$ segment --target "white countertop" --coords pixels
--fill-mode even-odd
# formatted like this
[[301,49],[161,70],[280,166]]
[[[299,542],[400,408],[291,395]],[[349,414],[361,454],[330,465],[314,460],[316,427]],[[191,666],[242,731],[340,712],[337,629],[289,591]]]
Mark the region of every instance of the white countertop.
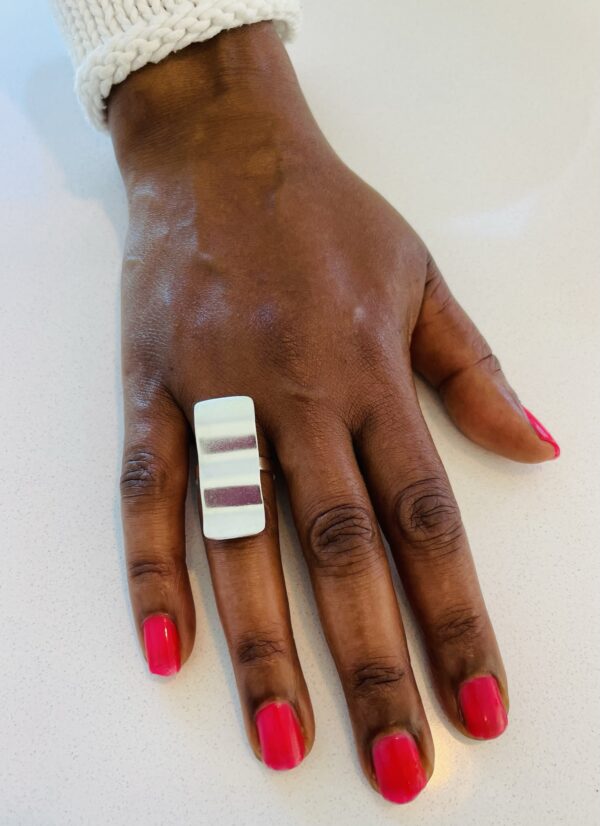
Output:
[[199,631],[192,658],[176,679],[162,683],[147,675],[135,636],[127,600],[117,492],[122,424],[118,356],[118,282],[127,208],[109,140],[86,126],[72,94],[71,68],[45,3],[36,0],[2,3],[0,65],[0,247],[1,455],[0,682],[0,824],[33,826],[167,824],[326,826],[394,823],[454,826],[554,824],[593,826],[600,822],[600,706],[599,691],[600,501],[600,8],[597,2],[489,2],[306,0],[304,33],[291,49],[304,89],[325,132],[342,157],[394,204],[425,238],[452,287],[492,343],[519,395],[558,439],[564,453],[558,462],[532,467],[514,465],[476,448],[456,432],[428,390],[421,394],[426,415],[460,503],[508,673],[511,693],[510,728],[498,741],[476,744],[453,732],[441,716],[411,622],[407,623],[414,663],[436,745],[436,771],[424,794],[406,807],[393,807],[374,794],[360,773],[340,688],[320,630],[301,557],[286,515],[282,527],[284,561],[297,643],[316,713],[317,739],[310,757],[294,773],[275,774],[262,767],[247,745],[193,507],[189,510],[191,564]]

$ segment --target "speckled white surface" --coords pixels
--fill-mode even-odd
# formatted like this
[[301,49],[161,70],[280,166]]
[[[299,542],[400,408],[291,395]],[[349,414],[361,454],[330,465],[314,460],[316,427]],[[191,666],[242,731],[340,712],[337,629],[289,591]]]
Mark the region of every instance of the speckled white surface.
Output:
[[425,237],[455,291],[493,343],[521,397],[559,440],[564,456],[546,467],[513,466],[474,447],[452,429],[432,395],[422,392],[425,411],[461,504],[509,675],[512,701],[510,729],[497,743],[473,744],[451,731],[440,715],[410,623],[415,666],[438,751],[435,774],[425,793],[402,811],[380,800],[361,777],[338,684],[318,626],[304,570],[287,518],[282,523],[284,560],[298,645],[317,715],[317,742],[308,760],[289,776],[270,773],[256,761],[244,739],[230,665],[218,621],[195,517],[190,509],[190,557],[198,614],[198,634],[193,658],[176,679],[162,684],[147,676],[135,637],[127,601],[117,496],[121,422],[117,350],[118,281],[127,210],[110,143],[87,128],[72,97],[70,67],[44,2],[3,3],[0,60],[0,195],[2,404],[0,410],[2,564],[0,582],[0,823],[32,826],[196,824],[316,826],[393,823],[453,826],[600,823],[599,579],[600,345],[600,7],[591,0],[570,3],[377,0],[369,17],[358,0],[307,1],[305,33],[292,50],[306,93],[327,135],[348,163],[385,194]]

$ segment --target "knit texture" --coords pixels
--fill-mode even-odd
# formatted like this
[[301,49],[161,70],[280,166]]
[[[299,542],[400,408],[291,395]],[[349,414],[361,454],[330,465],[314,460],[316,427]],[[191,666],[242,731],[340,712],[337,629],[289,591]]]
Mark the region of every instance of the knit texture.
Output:
[[262,21],[273,20],[280,35],[287,41],[294,36],[300,21],[300,0],[51,0],[70,48],[76,71],[75,86],[78,97],[91,123],[100,129],[106,129],[105,101],[113,85],[121,82],[132,72],[149,63],[157,63],[168,55],[193,43],[210,39],[225,30]]

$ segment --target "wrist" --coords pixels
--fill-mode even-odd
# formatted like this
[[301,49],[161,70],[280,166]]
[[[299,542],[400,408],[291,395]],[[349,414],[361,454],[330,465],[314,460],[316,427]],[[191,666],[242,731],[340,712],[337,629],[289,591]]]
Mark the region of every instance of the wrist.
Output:
[[149,65],[131,75],[111,93],[108,103],[108,121],[120,167],[125,178],[181,162],[191,150],[195,159],[202,157],[226,158],[229,163],[262,146],[284,145],[289,148],[319,138],[320,134],[303,97],[284,46],[271,23],[259,23],[224,32],[211,40],[190,46],[158,63]]

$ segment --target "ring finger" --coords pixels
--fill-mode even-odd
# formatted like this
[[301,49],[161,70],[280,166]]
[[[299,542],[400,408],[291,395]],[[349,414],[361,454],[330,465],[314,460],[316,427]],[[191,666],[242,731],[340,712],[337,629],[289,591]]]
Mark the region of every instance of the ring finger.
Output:
[[255,536],[224,540],[204,539],[218,610],[226,637],[238,688],[248,737],[255,754],[269,767],[278,770],[291,769],[301,762],[312,746],[314,738],[314,719],[308,692],[295,647],[279,550],[277,512],[274,483],[272,473],[263,471],[260,475],[266,518],[266,529]]

